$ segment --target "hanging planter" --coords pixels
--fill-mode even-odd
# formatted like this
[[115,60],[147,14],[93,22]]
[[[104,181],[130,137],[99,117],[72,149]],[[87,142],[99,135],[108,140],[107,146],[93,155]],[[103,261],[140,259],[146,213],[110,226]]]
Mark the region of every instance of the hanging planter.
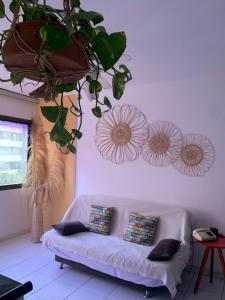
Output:
[[[52,32],[53,35],[59,31],[59,38],[66,33],[66,27],[55,22],[47,22],[44,20],[33,20],[29,21],[18,23],[10,36],[6,41],[2,50],[2,54],[3,62],[7,70],[19,74],[25,74],[26,78],[42,82],[46,80],[46,76],[48,76],[48,80],[54,81],[59,84],[65,83],[69,83],[72,81],[77,81],[83,78],[89,70],[89,65],[87,56],[85,52],[85,42],[81,35],[77,33],[73,35],[71,41],[66,41],[62,44],[68,43],[69,45],[65,48],[60,49],[61,45],[55,44],[51,46],[56,51],[45,50],[42,44],[42,40],[39,33],[44,28]],[[43,73],[41,72],[41,68],[43,68]],[[46,70],[46,74],[44,73],[44,69]]]
[[[9,79],[0,79],[1,82],[11,81],[14,85],[19,84],[23,86],[25,80],[33,80],[42,84],[29,94],[37,98],[43,98],[47,101],[54,101],[55,106],[46,106],[41,108],[43,116],[53,124],[50,134],[50,139],[58,144],[63,152],[77,152],[73,142],[82,136],[81,130],[83,113],[81,103],[82,91],[87,88],[95,101],[92,112],[95,117],[101,118],[103,112],[111,109],[112,105],[110,99],[104,95],[104,89],[99,78],[104,74],[112,80],[112,87],[113,97],[118,100],[122,97],[127,82],[133,79],[128,68],[123,63],[117,67],[117,63],[126,49],[126,36],[124,32],[107,33],[105,27],[98,25],[105,19],[100,13],[93,11],[86,11],[81,8],[79,0],[61,0],[62,8],[50,7],[45,1],[31,0],[12,0],[9,7],[13,15],[11,26],[2,31],[0,39],[0,61],[11,74]],[[68,110],[63,103],[63,92],[77,92],[77,105],[71,101],[71,106]],[[66,119],[69,111],[79,119],[78,126],[69,132],[65,128]],[[9,19],[5,12],[5,1],[0,0],[0,18]],[[61,102],[56,100],[61,93]]]

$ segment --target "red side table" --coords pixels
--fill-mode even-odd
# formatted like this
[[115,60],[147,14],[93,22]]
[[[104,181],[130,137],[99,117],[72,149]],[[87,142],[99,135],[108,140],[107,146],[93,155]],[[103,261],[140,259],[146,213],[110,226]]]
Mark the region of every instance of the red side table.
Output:
[[211,251],[210,271],[210,283],[214,282],[213,281],[213,275],[214,259],[214,255],[215,249],[217,250],[220,261],[222,268],[224,276],[225,278],[225,264],[222,249],[224,249],[225,247],[225,237],[220,237],[215,241],[203,242],[196,240],[198,239],[193,238],[193,241],[196,242],[205,247],[205,249],[200,268],[198,274],[194,289],[194,293],[197,293],[199,287],[205,268],[209,253]]

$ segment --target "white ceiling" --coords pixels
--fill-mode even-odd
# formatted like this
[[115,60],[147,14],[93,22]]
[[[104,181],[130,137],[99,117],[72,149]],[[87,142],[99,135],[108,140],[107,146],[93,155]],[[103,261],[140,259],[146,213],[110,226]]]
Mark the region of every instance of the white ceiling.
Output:
[[[225,78],[225,0],[138,0],[81,0],[83,8],[87,10],[95,10],[101,12],[105,17],[104,25],[111,31],[119,31],[124,30],[127,35],[127,53],[131,55],[132,60],[127,63],[131,70],[134,78],[132,84],[136,85],[158,83],[197,78],[202,77]],[[20,92],[20,87],[14,87],[10,84],[0,83],[0,87]],[[0,77],[7,78],[7,72],[0,66]],[[33,87],[30,85],[24,87],[24,93],[28,93]],[[6,25],[0,18],[0,29],[4,29]],[[55,4],[57,1],[47,0],[48,4]],[[6,2],[10,3],[12,1],[8,0]]]

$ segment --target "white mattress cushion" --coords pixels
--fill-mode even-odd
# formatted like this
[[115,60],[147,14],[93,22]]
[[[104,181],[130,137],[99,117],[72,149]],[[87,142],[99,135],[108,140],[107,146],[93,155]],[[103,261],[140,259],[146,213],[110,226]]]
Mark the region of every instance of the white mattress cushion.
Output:
[[165,286],[167,286],[172,295],[175,295],[176,285],[180,280],[180,276],[189,256],[189,246],[183,244],[170,262],[154,262],[147,259],[146,258],[152,248],[147,246],[140,245],[128,242],[116,236],[105,236],[100,234],[89,232],[80,233],[70,236],[62,236],[54,230],[51,230],[44,234],[42,239],[45,246],[51,249],[54,248],[62,252],[66,252],[70,253],[70,258],[72,254],[87,258],[102,264],[106,266],[106,274],[107,272],[107,266],[111,266],[130,273],[137,274],[150,279],[159,280],[163,282]]
[[[79,256],[100,264],[105,267],[105,273],[107,273],[107,266],[116,268],[119,270],[149,279],[149,283],[153,280],[157,280],[163,283],[169,290],[173,297],[176,293],[176,286],[180,281],[181,274],[188,261],[191,250],[190,246],[191,230],[188,214],[184,209],[166,205],[131,199],[121,198],[111,196],[95,195],[82,195],[75,199],[67,211],[62,221],[80,221],[85,224],[88,224],[90,208],[92,204],[115,208],[115,215],[113,216],[112,235],[108,236],[90,232],[80,233],[70,236],[61,236],[53,230],[51,230],[43,235],[43,244],[50,249],[56,249],[55,253],[68,253],[70,258],[74,257],[75,262],[78,255]],[[146,216],[155,216],[160,218],[159,224],[153,247],[160,240],[166,238],[178,239],[182,242],[178,251],[170,261],[166,262],[161,262],[151,261],[145,258],[151,252],[152,247],[135,244],[123,240],[123,236],[126,231],[129,219],[129,215],[133,212],[136,212]]]

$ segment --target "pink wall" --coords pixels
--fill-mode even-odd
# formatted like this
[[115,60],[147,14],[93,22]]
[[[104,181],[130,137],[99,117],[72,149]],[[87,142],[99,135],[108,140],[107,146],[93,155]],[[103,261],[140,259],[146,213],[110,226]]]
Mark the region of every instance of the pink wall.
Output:
[[78,144],[76,189],[77,195],[85,193],[117,195],[150,201],[177,205],[185,208],[191,212],[193,227],[200,227],[217,226],[225,235],[225,222],[224,218],[225,206],[224,200],[225,194],[225,136],[224,132],[225,124],[225,104],[224,100],[225,88],[223,81],[219,79],[206,78],[200,79],[194,78],[190,80],[159,84],[145,85],[128,89],[121,103],[135,104],[145,114],[149,122],[159,120],[166,120],[174,122],[184,133],[201,133],[208,137],[215,146],[216,156],[215,162],[211,170],[204,177],[190,177],[179,174],[173,167],[151,167],[140,156],[136,161],[125,163],[119,166],[103,159],[96,149],[94,142],[96,119],[90,115],[89,111],[92,104],[84,99],[85,113],[83,130],[84,134]]

